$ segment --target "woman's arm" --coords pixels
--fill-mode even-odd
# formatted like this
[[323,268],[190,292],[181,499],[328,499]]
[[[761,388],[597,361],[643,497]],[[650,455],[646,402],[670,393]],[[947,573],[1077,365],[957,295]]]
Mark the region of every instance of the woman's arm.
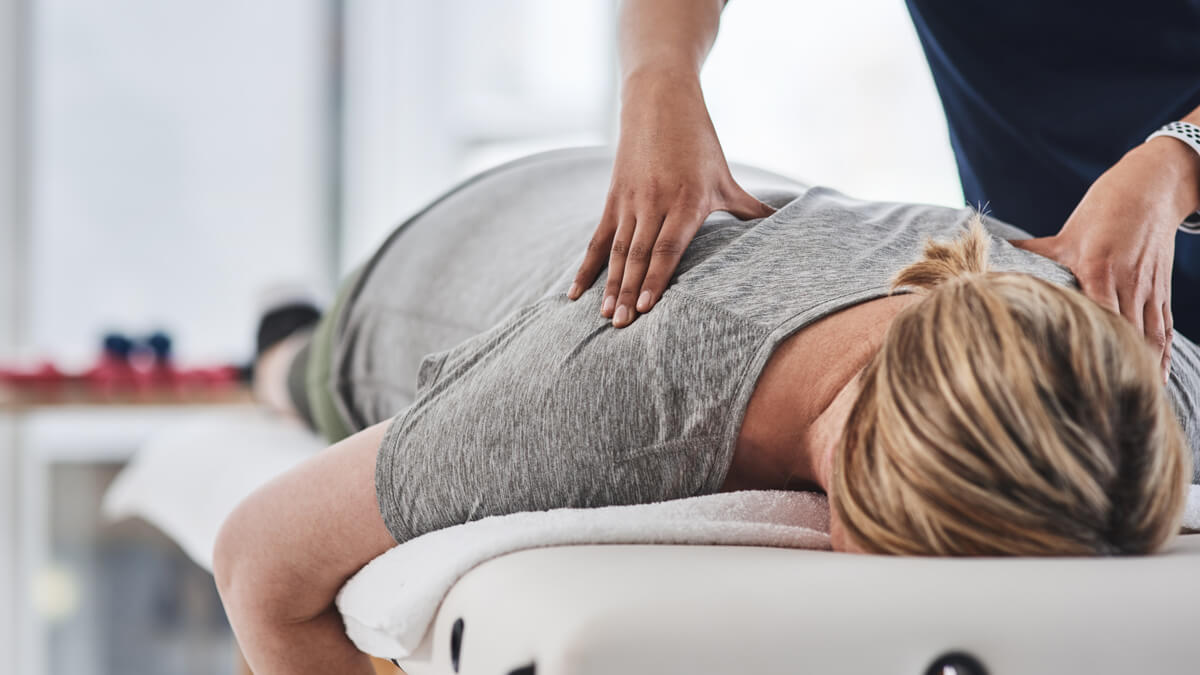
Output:
[[603,215],[587,248],[587,253],[568,295],[573,301],[592,285],[607,263],[608,272],[601,312],[619,328],[631,323],[639,312],[648,312],[660,298],[682,254],[706,216],[715,210],[726,210],[741,218],[767,217],[773,210],[744,191],[734,182],[707,111],[699,81],[700,69],[717,35],[724,0],[628,0],[621,5],[619,21],[622,87],[621,128],[611,183]]

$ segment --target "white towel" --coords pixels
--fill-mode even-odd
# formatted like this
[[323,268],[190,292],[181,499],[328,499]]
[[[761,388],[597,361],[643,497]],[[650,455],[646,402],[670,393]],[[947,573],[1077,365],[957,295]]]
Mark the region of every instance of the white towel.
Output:
[[422,640],[447,592],[464,573],[489,559],[520,550],[560,545],[587,544],[691,544],[764,546],[818,549],[829,549],[829,510],[824,496],[815,493],[750,491],[717,494],[654,504],[586,509],[563,509],[491,517],[423,535],[394,548],[372,561],[346,583],[336,598],[350,638],[364,652],[388,658],[406,658]]
[[198,415],[194,421],[170,427],[151,437],[108,489],[103,504],[104,514],[111,519],[138,516],[157,526],[177,543],[199,565],[211,571],[213,547],[221,524],[238,503],[257,488],[324,448],[326,444],[302,426],[261,410],[249,409]]

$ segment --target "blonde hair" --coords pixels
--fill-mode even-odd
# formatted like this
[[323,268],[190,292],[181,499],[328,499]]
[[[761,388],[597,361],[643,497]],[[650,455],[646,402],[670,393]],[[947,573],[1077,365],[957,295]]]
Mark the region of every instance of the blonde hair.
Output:
[[898,273],[892,288],[911,287],[927,296],[893,320],[881,348],[864,369],[861,388],[835,456],[830,500],[849,538],[866,552],[917,555],[1097,555],[1153,553],[1179,529],[1191,468],[1182,433],[1167,400],[1156,360],[1142,337],[1128,322],[1072,290],[1023,274],[987,271],[989,239],[976,215],[967,232],[953,242],[926,242],[924,258]]

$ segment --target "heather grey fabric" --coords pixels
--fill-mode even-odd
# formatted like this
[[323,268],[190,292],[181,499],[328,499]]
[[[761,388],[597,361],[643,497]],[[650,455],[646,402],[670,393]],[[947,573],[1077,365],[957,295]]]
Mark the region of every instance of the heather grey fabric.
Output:
[[[780,210],[769,218],[746,222],[718,213],[707,220],[687,250],[670,286],[654,310],[623,330],[599,316],[603,278],[574,303],[564,297],[604,201],[612,160],[600,150],[570,150],[526,158],[469,181],[401,227],[371,261],[337,322],[332,366],[338,409],[352,429],[393,418],[377,458],[376,483],[384,520],[397,540],[494,514],[540,509],[642,503],[716,492],[724,481],[748,399],[770,354],[785,338],[806,325],[847,306],[886,294],[893,273],[918,258],[925,238],[952,238],[962,231],[971,211],[921,205],[859,201],[825,188],[811,188],[743,167],[734,171],[743,186]],[[1200,448],[1200,349],[1183,338],[1176,338],[1170,389],[1193,448]],[[996,220],[984,220],[994,239],[991,256],[993,269],[1025,272],[1056,283],[1074,284],[1069,271],[1051,260],[1014,248],[1005,239],[1029,236]]]

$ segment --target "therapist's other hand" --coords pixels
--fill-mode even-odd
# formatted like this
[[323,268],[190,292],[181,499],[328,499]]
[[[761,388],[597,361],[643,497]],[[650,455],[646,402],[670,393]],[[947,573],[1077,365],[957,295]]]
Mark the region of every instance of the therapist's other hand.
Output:
[[1096,180],[1056,236],[1011,242],[1018,247],[1049,257],[1067,266],[1078,279],[1083,292],[1098,303],[1127,318],[1144,335],[1160,358],[1164,381],[1170,369],[1170,346],[1173,336],[1170,294],[1176,229],[1190,211],[1188,205],[1196,190],[1196,153],[1174,139],[1159,138],[1135,148]]
[[609,191],[601,220],[594,232],[568,296],[573,301],[592,285],[607,263],[607,277],[600,312],[617,327],[628,326],[639,313],[649,312],[662,296],[683,253],[708,214],[721,209],[743,219],[768,217],[774,210],[746,192],[733,180],[706,108],[697,78],[687,74],[653,72],[631,77],[625,85],[621,115],[621,131]]

